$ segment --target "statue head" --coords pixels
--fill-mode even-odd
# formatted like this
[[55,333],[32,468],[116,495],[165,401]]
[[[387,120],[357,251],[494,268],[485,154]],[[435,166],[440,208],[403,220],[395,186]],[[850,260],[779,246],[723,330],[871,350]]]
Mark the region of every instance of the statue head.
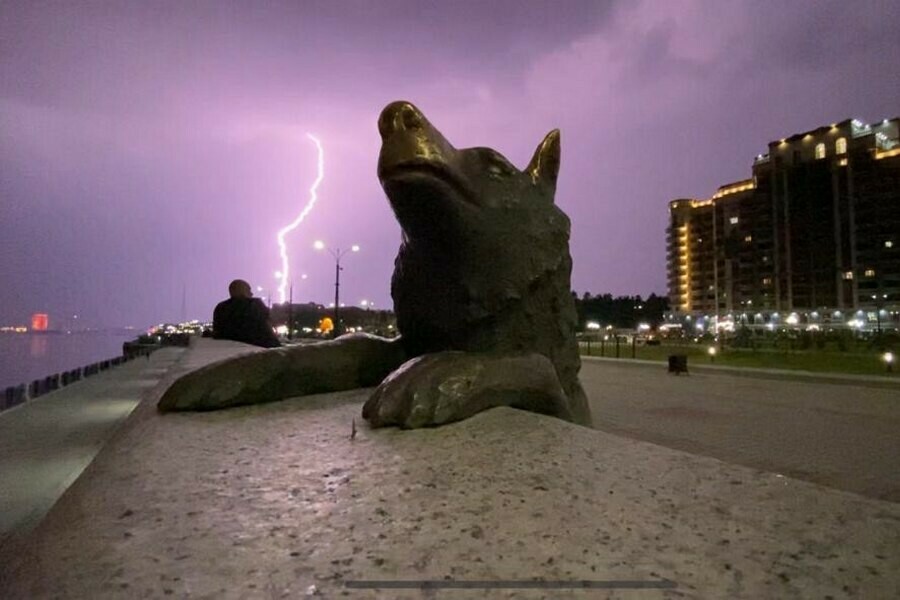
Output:
[[570,220],[553,202],[560,161],[560,133],[554,129],[539,143],[529,164],[521,171],[499,153],[486,147],[456,149],[412,103],[399,101],[385,107],[378,122],[382,143],[377,174],[404,235],[392,278],[392,293],[398,326],[408,350],[414,354],[444,349],[467,350],[537,346],[531,338],[544,337],[548,346],[567,336],[576,319],[570,289],[571,258],[568,247]]
[[[486,216],[511,219],[539,214],[559,220],[559,225],[568,232],[568,218],[553,205],[560,160],[560,134],[558,130],[550,131],[538,146],[528,166],[520,171],[498,152],[486,147],[456,149],[427,119],[419,109],[409,102],[399,101],[390,104],[382,111],[378,124],[383,141],[378,164],[378,176],[405,235],[412,240],[426,234],[432,239],[453,236],[453,242],[479,235],[479,221]],[[490,223],[491,235],[497,235],[498,223]]]

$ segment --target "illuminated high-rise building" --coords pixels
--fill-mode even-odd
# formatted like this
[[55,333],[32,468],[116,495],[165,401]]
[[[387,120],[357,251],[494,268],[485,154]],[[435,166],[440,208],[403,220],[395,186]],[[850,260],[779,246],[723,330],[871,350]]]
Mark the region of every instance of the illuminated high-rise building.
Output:
[[669,301],[675,314],[718,316],[737,313],[754,318],[783,312],[827,310],[840,316],[844,311],[876,311],[900,303],[900,119],[895,118],[868,125],[854,118],[769,143],[768,152],[754,158],[751,178],[723,186],[709,199],[677,199],[670,202],[670,225],[667,231]]

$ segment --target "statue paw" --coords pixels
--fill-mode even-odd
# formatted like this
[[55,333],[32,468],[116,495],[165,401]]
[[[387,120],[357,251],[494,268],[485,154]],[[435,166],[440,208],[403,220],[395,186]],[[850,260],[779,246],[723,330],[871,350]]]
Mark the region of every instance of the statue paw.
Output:
[[399,341],[379,338],[365,334],[352,334],[327,342],[302,346],[284,347],[243,355],[208,365],[183,376],[172,384],[159,401],[159,411],[212,410],[275,401],[292,397],[372,386],[382,381],[386,375],[403,363],[406,356]]
[[561,387],[553,365],[546,357],[536,354],[510,356],[457,352],[442,352],[422,356],[408,361],[386,378],[364,405],[363,416],[375,427],[395,425],[405,428],[416,428],[434,426],[461,420],[492,407],[509,406],[573,420],[568,400]]

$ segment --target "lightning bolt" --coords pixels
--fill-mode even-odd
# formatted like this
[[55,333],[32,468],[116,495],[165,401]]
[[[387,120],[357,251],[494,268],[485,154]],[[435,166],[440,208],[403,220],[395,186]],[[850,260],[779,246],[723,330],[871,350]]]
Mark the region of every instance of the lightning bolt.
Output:
[[296,219],[277,233],[277,242],[279,247],[281,262],[281,269],[277,276],[280,280],[278,291],[281,304],[286,301],[286,291],[289,281],[290,270],[285,236],[299,226],[313,208],[318,199],[317,190],[324,176],[324,152],[320,141],[311,134],[307,133],[307,137],[316,145],[318,153],[317,176],[309,191],[309,200]]

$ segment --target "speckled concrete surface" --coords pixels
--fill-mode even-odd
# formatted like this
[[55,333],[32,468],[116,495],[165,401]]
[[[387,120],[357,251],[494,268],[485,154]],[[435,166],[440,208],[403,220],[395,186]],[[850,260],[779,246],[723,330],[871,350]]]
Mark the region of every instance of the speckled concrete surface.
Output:
[[[355,391],[209,413],[158,415],[150,397],[12,558],[0,578],[0,598],[260,598],[305,596],[313,585],[317,597],[386,598],[894,598],[900,596],[900,506],[572,425],[563,421],[506,408],[494,409],[464,422],[432,430],[369,430],[357,417],[368,392]],[[347,589],[347,580],[446,579],[464,580],[672,580],[678,587],[670,590],[519,590],[379,591]],[[195,351],[182,368],[203,361]],[[351,419],[357,418],[358,434],[351,440]]]

